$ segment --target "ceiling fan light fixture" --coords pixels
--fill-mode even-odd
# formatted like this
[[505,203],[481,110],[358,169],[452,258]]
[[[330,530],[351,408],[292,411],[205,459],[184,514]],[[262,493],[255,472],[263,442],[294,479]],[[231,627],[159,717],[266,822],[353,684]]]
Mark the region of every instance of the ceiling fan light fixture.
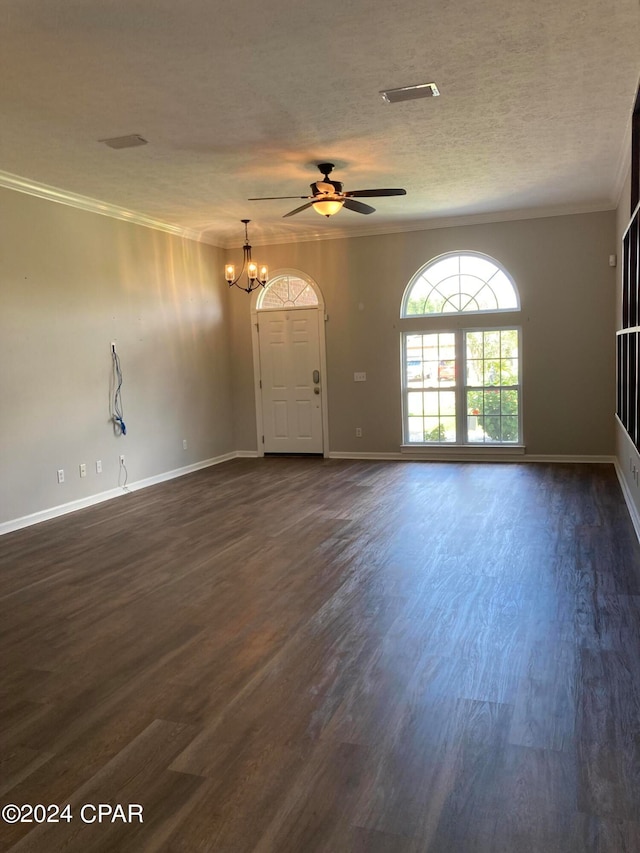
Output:
[[313,203],[313,209],[319,214],[328,217],[337,213],[341,210],[344,203],[343,199],[331,199],[327,200],[324,200]]
[[[340,211],[343,207],[349,211],[365,215],[375,213],[375,208],[358,200],[358,198],[406,195],[406,190],[402,188],[380,188],[355,190],[344,192],[342,182],[331,180],[329,176],[335,167],[333,163],[318,163],[317,166],[322,175],[323,179],[310,184],[311,195],[301,196],[289,196],[254,198],[249,201],[272,200],[290,198],[298,198],[307,202],[283,215],[283,218],[288,218],[307,210],[312,207],[318,214],[328,218]],[[227,279],[231,278],[231,273]]]
[[398,102],[439,96],[440,92],[437,86],[433,81],[428,83],[380,91],[380,95],[385,103],[394,103]]

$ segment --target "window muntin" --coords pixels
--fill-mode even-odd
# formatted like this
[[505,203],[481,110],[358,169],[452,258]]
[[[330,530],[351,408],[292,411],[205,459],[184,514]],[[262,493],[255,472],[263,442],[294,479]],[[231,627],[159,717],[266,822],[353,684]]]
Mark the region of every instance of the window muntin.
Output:
[[403,338],[403,378],[405,421],[405,444],[518,444],[521,439],[520,382],[520,333],[516,328],[502,328],[433,333],[404,333]]
[[258,310],[301,308],[315,307],[319,304],[316,292],[309,282],[299,276],[284,274],[271,279],[260,296],[257,305]]
[[475,253],[458,253],[441,256],[431,261],[414,276],[408,286],[403,299],[401,317],[447,314],[490,312],[519,310],[519,301],[516,288],[507,273],[491,258]]

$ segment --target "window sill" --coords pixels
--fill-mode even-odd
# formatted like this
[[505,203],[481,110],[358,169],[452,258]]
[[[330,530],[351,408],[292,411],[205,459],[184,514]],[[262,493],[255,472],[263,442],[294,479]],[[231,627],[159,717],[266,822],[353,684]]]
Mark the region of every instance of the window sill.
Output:
[[497,461],[524,455],[526,450],[525,445],[467,445],[405,444],[400,447],[401,456],[408,458],[438,460],[463,461]]

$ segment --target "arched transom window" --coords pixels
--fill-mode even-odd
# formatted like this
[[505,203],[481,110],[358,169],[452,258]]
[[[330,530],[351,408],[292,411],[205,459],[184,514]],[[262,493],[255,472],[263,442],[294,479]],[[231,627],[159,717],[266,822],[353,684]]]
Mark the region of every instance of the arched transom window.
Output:
[[458,313],[507,311],[519,310],[519,303],[517,291],[509,275],[489,257],[475,253],[457,253],[440,256],[431,261],[417,272],[406,289],[402,305],[402,317],[421,316]]
[[306,308],[318,306],[318,297],[310,282],[298,275],[290,274],[280,274],[271,279],[261,294],[257,304],[258,310],[280,309],[287,308]]
[[[521,387],[522,366],[520,329],[513,325],[514,314],[520,307],[517,289],[509,274],[494,260],[484,255],[462,252],[437,257],[418,270],[406,288],[401,306],[402,326],[402,380],[404,423],[404,444],[409,445],[518,445],[522,443]],[[441,315],[465,314],[464,327],[458,321],[447,328]]]

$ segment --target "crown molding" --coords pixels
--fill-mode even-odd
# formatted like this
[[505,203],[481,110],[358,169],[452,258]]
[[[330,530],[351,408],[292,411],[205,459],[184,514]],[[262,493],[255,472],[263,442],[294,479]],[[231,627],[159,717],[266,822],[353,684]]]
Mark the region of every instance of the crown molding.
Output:
[[206,242],[198,231],[174,225],[110,203],[95,199],[5,172],[0,171],[0,186],[5,188],[69,206],[85,211],[102,215],[115,219],[132,223],[180,237],[200,242]]
[[[599,204],[572,205],[526,209],[414,219],[376,225],[370,224],[344,229],[340,227],[310,232],[280,234],[262,238],[252,238],[253,247],[268,246],[372,236],[455,227],[600,212],[616,209],[618,200]],[[139,225],[186,239],[207,244],[225,250],[241,248],[242,244],[237,237],[227,240],[221,237],[205,237],[202,232],[165,222],[122,207],[5,172],[0,171],[0,186],[9,189],[90,212]],[[623,187],[627,172],[623,172],[621,179]]]

